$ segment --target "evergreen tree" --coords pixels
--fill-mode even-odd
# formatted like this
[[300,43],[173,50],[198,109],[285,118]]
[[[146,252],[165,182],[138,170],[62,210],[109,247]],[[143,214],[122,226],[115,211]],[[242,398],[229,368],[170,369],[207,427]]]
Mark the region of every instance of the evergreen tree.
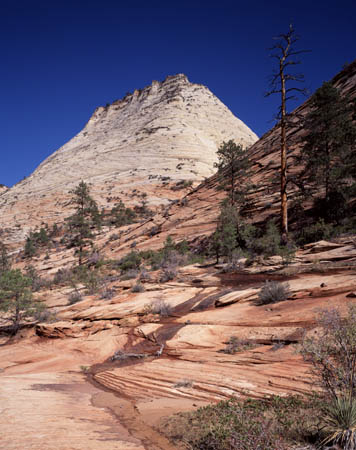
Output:
[[35,243],[32,236],[31,235],[26,238],[26,241],[24,249],[24,253],[25,257],[32,258],[36,253],[36,248]]
[[22,322],[28,317],[32,317],[42,310],[43,310],[43,305],[32,300],[31,286],[32,282],[30,278],[23,275],[19,269],[14,270],[7,270],[0,275],[0,308],[5,314],[5,320],[8,320],[12,323],[11,330],[15,335],[19,329]]
[[231,205],[238,207],[239,210],[246,202],[246,197],[252,188],[252,186],[248,181],[250,173],[250,163],[247,152],[240,144],[236,144],[232,139],[227,142],[223,142],[217,151],[218,161],[214,166],[218,168],[219,174],[219,187],[227,191]]
[[92,243],[93,234],[92,229],[100,227],[100,214],[96,202],[90,195],[90,191],[89,187],[85,182],[81,181],[77,187],[70,192],[72,195],[71,203],[76,207],[75,213],[66,219],[69,233],[70,233],[70,246],[75,247],[79,265],[81,265],[83,261],[83,257],[87,254],[86,247]]
[[0,243],[0,275],[11,268],[11,262],[7,252],[6,246],[1,242]]
[[326,82],[315,93],[311,99],[311,110],[305,120],[305,129],[307,133],[301,153],[301,159],[304,164],[303,178],[317,196],[316,205],[320,215],[326,219],[339,219],[345,214],[347,197],[354,194],[356,174],[355,151],[356,127],[352,121],[353,105],[350,105],[347,99],[342,97],[337,89],[330,82]]
[[215,254],[218,264],[220,255],[226,256],[231,259],[234,251],[238,246],[239,215],[237,209],[226,201],[221,204],[220,213],[216,230],[212,236],[211,245],[211,249]]

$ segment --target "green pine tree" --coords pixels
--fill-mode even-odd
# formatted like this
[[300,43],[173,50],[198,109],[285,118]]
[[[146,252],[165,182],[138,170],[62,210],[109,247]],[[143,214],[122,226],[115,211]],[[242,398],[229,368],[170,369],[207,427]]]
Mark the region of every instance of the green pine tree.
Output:
[[11,322],[11,330],[13,334],[16,334],[23,322],[27,319],[34,316],[44,309],[43,304],[33,301],[32,297],[31,286],[32,282],[30,278],[23,275],[19,269],[15,270],[7,270],[0,275],[0,311],[5,312],[3,319]]
[[307,132],[301,154],[301,158],[305,168],[302,175],[307,185],[311,187],[311,191],[316,198],[315,204],[321,216],[328,220],[332,219],[339,220],[345,213],[347,200],[355,189],[356,169],[355,152],[356,128],[352,121],[352,117],[354,105],[350,104],[347,99],[342,97],[337,89],[330,82],[326,82],[315,93],[311,99],[311,110],[306,117],[304,127]]
[[100,227],[100,214],[96,202],[90,195],[90,190],[88,185],[82,180],[77,187],[70,192],[72,195],[71,203],[76,206],[75,213],[66,219],[68,230],[70,234],[70,246],[75,247],[79,265],[82,265],[83,259],[87,253],[86,248],[93,243],[93,239],[94,235],[92,230]]
[[247,152],[240,144],[236,144],[232,139],[227,142],[223,142],[217,151],[218,161],[215,165],[218,169],[219,174],[218,179],[220,188],[227,191],[231,205],[235,206],[240,209],[246,204],[247,194],[251,191],[252,187],[251,183],[249,183],[250,169],[250,163]]
[[33,238],[32,235],[31,235],[26,238],[26,241],[24,249],[24,253],[25,257],[32,258],[36,253],[36,246]]
[[11,262],[5,245],[1,242],[0,243],[0,275],[11,268]]

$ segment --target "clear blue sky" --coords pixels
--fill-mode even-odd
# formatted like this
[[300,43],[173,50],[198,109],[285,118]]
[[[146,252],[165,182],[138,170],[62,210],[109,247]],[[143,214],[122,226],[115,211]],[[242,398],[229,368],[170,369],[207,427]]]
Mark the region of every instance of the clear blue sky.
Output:
[[149,85],[153,79],[162,80],[169,74],[185,73],[192,82],[205,84],[241,119],[260,136],[271,127],[277,99],[263,98],[274,63],[268,58],[267,48],[273,44],[272,37],[286,31],[291,21],[300,36],[299,47],[313,51],[302,57],[303,63],[300,68],[305,74],[307,87],[312,91],[338,72],[345,63],[356,59],[356,1],[303,0],[293,1],[193,1],[166,1],[48,0],[44,1],[0,0],[1,98],[0,127],[1,150],[0,183],[10,186],[29,174],[47,157],[81,130],[96,107],[124,96],[126,92]]

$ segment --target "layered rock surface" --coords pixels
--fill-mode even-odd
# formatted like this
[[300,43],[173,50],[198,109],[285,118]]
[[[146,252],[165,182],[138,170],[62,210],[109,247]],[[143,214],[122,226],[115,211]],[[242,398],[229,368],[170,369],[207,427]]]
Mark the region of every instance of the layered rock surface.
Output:
[[[16,341],[0,346],[0,380],[1,390],[0,441],[4,448],[22,449],[26,441],[27,448],[62,449],[172,449],[171,444],[154,429],[161,417],[231,397],[260,397],[272,394],[282,395],[308,392],[313,385],[308,368],[298,353],[298,345],[306,332],[312,335],[317,330],[316,315],[321,308],[338,307],[343,313],[349,303],[356,303],[356,246],[353,239],[341,239],[337,242],[321,241],[298,251],[295,262],[286,270],[276,258],[240,273],[223,274],[217,267],[188,266],[180,268],[176,280],[160,284],[156,273],[151,273],[151,280],[144,283],[145,292],[134,293],[129,289],[136,281],[108,281],[106,287],[114,292],[112,299],[104,299],[100,294],[87,296],[76,304],[68,305],[68,295],[74,288],[57,286],[37,294],[57,316],[57,321],[39,323],[34,328],[24,329]],[[258,292],[266,279],[289,283],[291,293],[287,301],[262,306],[257,304]],[[34,262],[43,276],[66,262],[71,250],[52,250],[46,260],[43,255]],[[227,343],[232,336],[253,345],[234,354],[226,352]],[[164,302],[171,308],[168,316],[151,313],[147,306],[158,301]],[[90,372],[86,380],[83,370]],[[6,344],[5,336],[0,344]]]
[[119,197],[130,203],[138,203],[139,193],[149,194],[147,199],[151,205],[168,204],[169,200],[181,196],[170,189],[177,180],[199,181],[213,174],[217,148],[224,141],[232,139],[246,147],[252,145],[258,137],[240,120],[233,115],[226,106],[203,85],[190,83],[184,74],[168,77],[161,83],[155,81],[150,85],[104,107],[98,107],[82,131],[42,163],[30,176],[0,196],[0,227],[8,228],[8,235],[14,240],[24,236],[29,228],[44,223],[52,223],[63,219],[68,201],[68,191],[83,180],[92,184],[92,194],[102,207],[111,207]]

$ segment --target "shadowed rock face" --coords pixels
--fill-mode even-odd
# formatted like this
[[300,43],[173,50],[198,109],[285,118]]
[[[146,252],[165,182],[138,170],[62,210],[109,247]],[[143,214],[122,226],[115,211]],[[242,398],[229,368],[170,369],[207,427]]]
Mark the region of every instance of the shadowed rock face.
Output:
[[66,204],[68,191],[79,183],[82,179],[93,184],[93,193],[101,206],[109,206],[106,199],[111,196],[125,198],[125,194],[135,189],[141,189],[148,194],[148,201],[154,205],[165,203],[172,197],[157,187],[168,187],[170,180],[184,180],[199,181],[213,174],[217,148],[224,141],[232,139],[248,147],[257,140],[257,136],[241,121],[232,114],[227,107],[204,86],[190,83],[184,74],[168,77],[162,82],[153,81],[151,85],[106,106],[97,108],[82,131],[47,159],[27,178],[1,196],[0,205],[1,219],[0,226],[13,226],[13,221],[25,228],[61,218],[61,208]]

